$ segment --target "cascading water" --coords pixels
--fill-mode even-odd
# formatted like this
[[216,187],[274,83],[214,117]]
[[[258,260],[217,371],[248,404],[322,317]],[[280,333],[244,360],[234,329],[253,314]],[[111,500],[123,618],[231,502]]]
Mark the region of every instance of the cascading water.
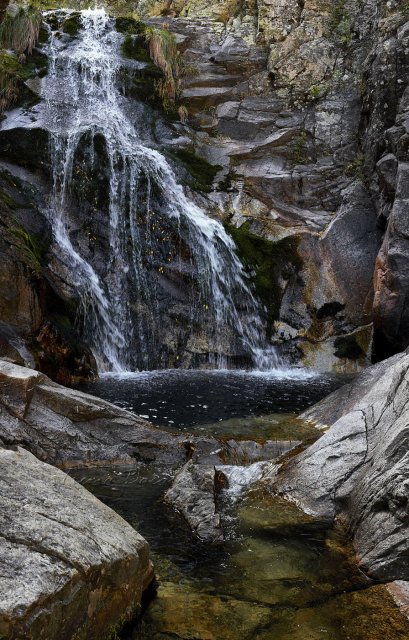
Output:
[[[226,331],[234,332],[243,350],[258,368],[272,368],[278,364],[274,349],[266,348],[260,306],[251,291],[243,267],[236,254],[234,243],[220,222],[208,217],[202,209],[188,199],[164,156],[143,142],[144,118],[141,110],[139,122],[121,88],[121,74],[125,63],[120,53],[123,36],[115,30],[114,21],[102,10],[81,11],[81,27],[77,37],[68,41],[58,37],[58,31],[54,30],[47,45],[50,62],[49,72],[43,81],[42,118],[50,133],[53,188],[48,211],[61,261],[82,302],[83,333],[92,346],[102,369],[116,372],[138,368],[149,369],[157,366],[157,333],[162,327],[157,299],[163,259],[171,270],[173,262],[181,265],[180,256],[170,253],[164,258],[164,248],[174,235],[182,250],[188,250],[190,263],[198,275],[200,291],[191,303],[193,320],[198,313],[208,314],[209,340],[218,366],[224,366],[222,341]],[[106,233],[109,254],[102,268],[96,269],[79,242],[73,241],[70,223],[74,195],[78,203],[82,195],[73,186],[80,177],[86,163],[94,174],[99,174],[100,189],[92,197],[107,211]],[[99,192],[106,193],[106,203]]]

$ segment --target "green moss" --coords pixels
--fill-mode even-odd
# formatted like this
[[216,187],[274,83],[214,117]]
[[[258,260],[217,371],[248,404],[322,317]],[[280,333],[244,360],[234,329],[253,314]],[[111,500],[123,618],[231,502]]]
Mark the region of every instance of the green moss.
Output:
[[[151,63],[150,58],[147,47],[146,42],[143,36],[135,35],[131,35],[126,35],[122,44],[122,54],[125,58],[132,59],[138,61],[144,62]],[[162,77],[162,73],[160,73],[160,77]]]
[[361,347],[357,341],[356,336],[352,335],[347,335],[345,336],[341,336],[337,338],[334,343],[335,350],[334,355],[339,358],[347,358],[352,360],[356,360],[365,355]]
[[145,62],[151,62],[146,37],[147,27],[143,22],[132,18],[122,17],[118,17],[116,20],[116,30],[124,35],[124,41],[122,45],[122,55],[127,58]]
[[338,42],[347,47],[352,42],[352,20],[346,5],[346,0],[335,0],[332,6],[332,10],[330,16],[330,33],[334,35]]
[[21,249],[31,264],[31,266],[37,269],[41,268],[45,262],[45,256],[47,252],[47,248],[44,243],[43,238],[37,235],[30,234],[21,226],[8,228],[8,232],[17,247]]
[[146,36],[146,25],[142,21],[127,17],[118,17],[115,24],[116,30],[120,33],[130,35],[137,35]]
[[5,205],[10,209],[16,209],[18,206],[16,202],[14,200],[5,190],[1,189],[0,190],[0,203],[4,204]]
[[81,25],[81,17],[80,13],[73,13],[62,23],[61,30],[66,33],[72,37],[75,37],[80,29]]
[[274,321],[278,319],[282,293],[279,282],[282,276],[289,277],[301,269],[303,263],[297,251],[298,240],[294,238],[285,238],[276,242],[269,241],[254,234],[250,231],[250,221],[238,228],[229,223],[225,224],[227,230],[233,238],[236,244],[239,256],[251,275],[251,279],[258,297],[267,309],[267,333],[271,336]]
[[293,165],[307,164],[309,161],[307,150],[308,135],[306,131],[302,130],[297,137],[294,138],[292,145],[292,150],[290,158]]
[[188,182],[188,185],[195,189],[206,192],[210,192],[215,176],[221,168],[219,165],[212,165],[202,158],[198,156],[193,152],[186,149],[167,149],[166,154],[171,158],[182,164],[185,169],[190,175],[193,180]]
[[0,114],[13,104],[18,99],[24,74],[23,68],[16,56],[8,52],[0,51]]

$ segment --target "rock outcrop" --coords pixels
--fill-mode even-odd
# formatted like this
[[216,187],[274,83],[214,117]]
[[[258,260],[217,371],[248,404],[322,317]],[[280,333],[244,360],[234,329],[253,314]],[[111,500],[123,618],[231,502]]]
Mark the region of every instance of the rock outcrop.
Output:
[[304,418],[315,421],[320,426],[330,427],[326,433],[308,449],[291,460],[281,471],[276,487],[278,491],[303,507],[309,513],[332,520],[336,516],[347,523],[351,531],[361,566],[372,576],[382,580],[409,579],[409,555],[408,528],[409,512],[408,431],[409,355],[405,353],[394,357],[364,372],[353,382],[337,391],[304,414]]
[[[360,138],[363,103],[359,86],[366,72],[365,59],[375,44],[377,21],[374,0],[359,4],[308,1],[302,4],[295,2],[224,3],[194,2],[178,13],[178,3],[171,3],[166,20],[180,41],[185,60],[199,71],[185,81],[182,99],[191,116],[182,131],[191,140],[189,148],[219,168],[207,206],[226,221],[245,263],[253,272],[255,289],[269,310],[269,329],[275,342],[290,356],[318,369],[356,371],[370,361],[372,341],[373,270],[382,239],[376,208],[364,172]],[[139,3],[152,14],[161,3]],[[228,8],[224,29],[219,28],[224,8]]]
[[25,638],[55,640],[93,640],[109,638],[138,612],[142,594],[152,580],[153,572],[147,542],[118,515],[99,501],[63,472],[41,462],[25,450],[19,448],[15,451],[0,449],[0,490],[1,556],[0,585],[0,636],[12,640]]
[[223,542],[225,533],[220,514],[220,503],[228,494],[234,502],[243,492],[248,491],[255,483],[259,489],[263,485],[269,491],[279,466],[280,457],[291,450],[291,446],[283,441],[281,449],[277,448],[274,453],[270,451],[270,456],[261,461],[246,466],[234,465],[216,465],[196,464],[191,460],[179,471],[164,497],[166,503],[182,515],[192,531],[199,539],[210,542]]
[[[137,4],[141,12],[158,23],[165,21],[177,35],[185,60],[198,71],[184,81],[182,99],[191,114],[182,130],[189,149],[220,169],[208,198],[208,208],[228,222],[242,258],[255,275],[255,287],[269,309],[270,333],[286,354],[322,370],[358,371],[372,359],[383,359],[408,346],[406,287],[405,195],[408,73],[408,12],[405,2],[366,0],[360,3],[307,0],[246,2],[197,0],[188,3],[142,0]],[[260,266],[260,244],[255,248],[256,239],[265,239],[276,259]],[[269,297],[259,282],[267,278]]]

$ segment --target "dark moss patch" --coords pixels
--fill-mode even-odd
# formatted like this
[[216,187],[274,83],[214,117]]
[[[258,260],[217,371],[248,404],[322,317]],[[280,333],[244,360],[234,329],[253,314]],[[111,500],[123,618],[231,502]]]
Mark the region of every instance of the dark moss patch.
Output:
[[46,54],[37,49],[33,51],[33,54],[28,58],[24,67],[25,75],[28,78],[37,76],[41,78],[47,74],[48,70],[48,58]]
[[12,196],[7,193],[4,189],[0,188],[0,204],[6,205],[5,206],[9,209],[14,209],[18,208],[18,203],[16,203]]
[[316,314],[317,319],[324,319],[334,317],[341,311],[345,308],[345,305],[337,301],[326,303],[321,307],[318,310]]
[[331,11],[329,24],[330,28],[329,34],[344,47],[347,47],[351,42],[353,37],[352,24],[352,20],[348,10],[346,0],[334,0]]
[[221,168],[219,165],[212,165],[202,158],[198,156],[193,152],[187,149],[179,149],[167,149],[166,154],[172,159],[182,164],[183,168],[191,175],[192,180],[187,182],[188,185],[197,190],[206,192],[210,192],[215,176]]
[[[134,35],[126,35],[122,44],[122,54],[125,58],[132,59],[138,61],[149,63],[157,69],[151,62],[146,42],[144,36]],[[159,76],[162,77],[162,72]]]
[[25,257],[29,265],[35,270],[39,269],[46,264],[46,256],[48,249],[48,247],[41,236],[27,232],[22,226],[15,226],[8,229],[8,233],[11,240],[20,250]]
[[41,45],[43,45],[47,43],[49,39],[49,32],[43,25],[40,29],[39,33],[38,42]]
[[117,32],[127,35],[136,35],[145,36],[146,32],[146,25],[141,21],[137,20],[127,17],[118,17],[115,24]]
[[296,238],[285,238],[277,242],[272,242],[253,234],[250,230],[250,221],[237,228],[229,222],[225,224],[227,230],[233,238],[236,244],[239,256],[248,270],[257,295],[266,308],[267,312],[267,333],[269,337],[272,333],[274,321],[278,319],[282,295],[280,283],[281,278],[288,279],[301,270],[303,262],[297,251],[298,242]]
[[352,360],[356,360],[365,355],[362,349],[358,343],[354,335],[348,335],[344,336],[337,337],[334,343],[335,350],[334,355],[339,358],[347,358]]
[[61,27],[61,31],[71,36],[71,37],[75,37],[78,33],[81,27],[81,13],[73,13],[64,21]]
[[226,192],[230,191],[233,187],[232,182],[237,179],[237,174],[232,170],[218,183],[217,188],[219,191]]

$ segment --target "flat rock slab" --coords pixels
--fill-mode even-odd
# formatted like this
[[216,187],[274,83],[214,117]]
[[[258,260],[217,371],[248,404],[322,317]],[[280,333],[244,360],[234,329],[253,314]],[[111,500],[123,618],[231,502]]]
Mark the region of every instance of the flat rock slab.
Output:
[[0,637],[6,637],[10,640],[30,639],[65,640],[103,640],[137,613],[142,593],[152,580],[153,572],[149,557],[149,544],[117,514],[98,500],[62,471],[40,461],[27,451],[20,448],[16,451],[0,449]]
[[144,640],[245,640],[258,636],[258,630],[265,627],[271,621],[271,613],[269,608],[254,602],[242,601],[226,595],[221,597],[198,592],[196,588],[188,584],[176,585],[169,583],[160,583],[158,591],[158,596],[148,609],[142,621],[138,637]]

